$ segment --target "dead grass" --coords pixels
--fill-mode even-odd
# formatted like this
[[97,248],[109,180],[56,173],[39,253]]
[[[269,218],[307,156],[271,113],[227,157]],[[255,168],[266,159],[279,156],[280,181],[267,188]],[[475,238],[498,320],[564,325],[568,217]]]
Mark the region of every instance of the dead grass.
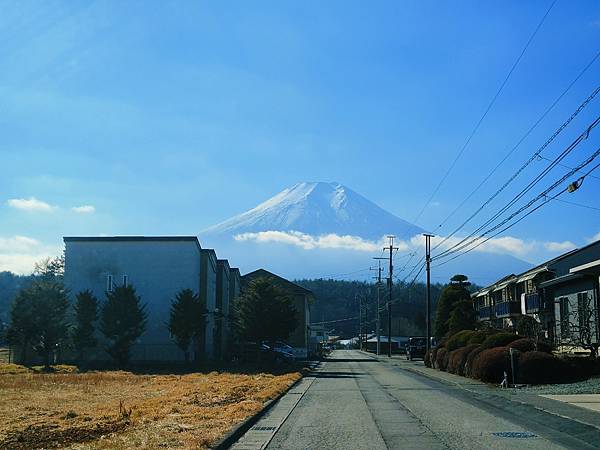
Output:
[[242,420],[259,410],[265,401],[275,397],[300,377],[298,372],[276,375],[264,373],[246,374],[212,372],[207,374],[198,373],[182,375],[140,375],[119,371],[76,373],[36,373],[15,365],[0,365],[0,449],[21,449],[66,447],[74,449],[179,448],[205,448]]

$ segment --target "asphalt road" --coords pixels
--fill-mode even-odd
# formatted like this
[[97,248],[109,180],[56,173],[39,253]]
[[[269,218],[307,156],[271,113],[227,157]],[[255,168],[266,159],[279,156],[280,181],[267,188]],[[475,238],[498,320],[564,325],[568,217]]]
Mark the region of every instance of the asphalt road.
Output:
[[[580,430],[568,420],[558,417],[546,418],[543,412],[521,408],[511,409],[511,405],[496,405],[481,395],[472,395],[449,385],[373,359],[363,353],[349,350],[334,352],[329,360],[323,364],[300,399],[279,426],[268,444],[267,449],[457,449],[515,449],[600,448],[600,434],[590,435],[588,429]],[[586,441],[578,439],[578,434],[588,433]],[[598,436],[597,447],[593,442]]]

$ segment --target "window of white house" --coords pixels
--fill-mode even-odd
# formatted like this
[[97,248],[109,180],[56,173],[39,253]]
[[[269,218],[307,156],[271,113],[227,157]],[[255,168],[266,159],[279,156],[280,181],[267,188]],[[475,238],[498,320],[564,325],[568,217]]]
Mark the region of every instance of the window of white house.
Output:
[[577,294],[578,300],[578,309],[577,313],[578,317],[578,322],[580,332],[588,328],[590,315],[589,309],[588,296],[588,292],[582,292]]
[[127,287],[128,285],[128,277],[127,275],[123,275],[123,287]]
[[113,279],[112,275],[107,275],[107,280],[106,288],[107,292],[112,292],[113,290]]

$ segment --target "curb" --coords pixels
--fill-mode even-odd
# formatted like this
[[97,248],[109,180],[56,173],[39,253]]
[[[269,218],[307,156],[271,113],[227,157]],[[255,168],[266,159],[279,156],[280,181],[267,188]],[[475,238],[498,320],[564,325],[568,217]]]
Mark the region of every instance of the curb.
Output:
[[[283,391],[276,397],[264,403],[262,409],[235,426],[220,439],[208,447],[212,450],[225,450],[231,447],[236,442],[251,428],[285,395],[301,381],[305,376],[303,373],[300,378]],[[313,370],[315,365],[310,365],[310,370]]]

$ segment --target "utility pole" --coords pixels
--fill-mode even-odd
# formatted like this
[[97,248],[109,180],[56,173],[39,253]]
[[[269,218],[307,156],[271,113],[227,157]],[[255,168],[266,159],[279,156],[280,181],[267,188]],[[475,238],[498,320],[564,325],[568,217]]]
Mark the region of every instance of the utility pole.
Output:
[[391,347],[392,327],[392,299],[393,277],[393,250],[398,250],[398,248],[393,246],[395,236],[391,235],[388,236],[389,242],[389,247],[385,247],[384,250],[389,250],[389,271],[388,286],[389,290],[388,311],[388,357],[392,358],[391,357],[392,351]]
[[381,277],[382,269],[381,265],[381,261],[379,260],[377,269],[371,268],[371,270],[377,270],[379,274],[375,278],[377,281],[377,293],[376,326],[376,332],[377,342],[376,353],[378,357],[380,353],[380,297]]
[[432,234],[424,234],[425,238],[426,256],[426,340],[426,346],[427,354],[430,355],[431,345],[431,329],[430,318],[431,314],[430,295],[430,271],[431,249],[431,240]]
[[359,322],[358,333],[359,345],[359,349],[362,350],[362,303],[358,294],[355,294],[355,300],[358,300],[359,306]]

